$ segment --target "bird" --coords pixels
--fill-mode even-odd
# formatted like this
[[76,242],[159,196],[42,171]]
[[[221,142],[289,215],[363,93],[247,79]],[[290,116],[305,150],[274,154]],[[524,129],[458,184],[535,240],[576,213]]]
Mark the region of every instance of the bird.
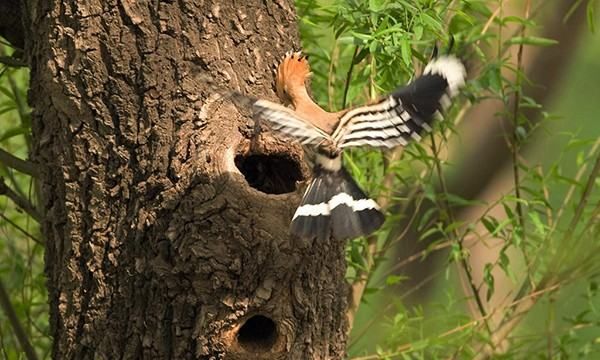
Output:
[[343,150],[353,147],[367,147],[383,149],[405,146],[412,141],[419,141],[423,133],[431,131],[434,118],[451,104],[451,98],[456,96],[465,82],[466,70],[462,62],[453,55],[436,55],[425,67],[422,74],[412,81],[371,103],[334,112],[328,112],[315,103],[309,94],[308,83],[311,73],[308,58],[299,51],[289,51],[278,65],[275,76],[275,87],[282,104],[232,91],[234,102],[251,106],[254,117],[262,124],[266,123],[275,136],[299,142],[308,154],[313,155],[313,175],[293,216],[290,225],[290,234],[301,238],[334,239],[345,240],[369,235],[381,227],[385,217],[376,201],[372,199],[362,190],[343,165]]

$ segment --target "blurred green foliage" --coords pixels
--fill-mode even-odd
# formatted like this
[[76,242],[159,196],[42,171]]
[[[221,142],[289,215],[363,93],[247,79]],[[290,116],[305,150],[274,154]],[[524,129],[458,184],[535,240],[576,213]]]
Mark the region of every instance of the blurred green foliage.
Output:
[[[30,217],[5,196],[0,196],[0,279],[10,298],[13,310],[40,358],[47,358],[50,346],[47,294],[44,272],[44,246],[38,223]],[[30,110],[27,105],[27,91],[29,82],[28,69],[5,66],[0,62],[0,148],[21,159],[28,159],[30,144]],[[35,184],[32,178],[11,168],[0,162],[0,176],[3,182],[19,196],[35,204],[36,200]],[[7,318],[6,312],[4,308],[0,312],[0,359],[25,359],[12,327]],[[14,50],[0,38],[0,56],[10,57]]]

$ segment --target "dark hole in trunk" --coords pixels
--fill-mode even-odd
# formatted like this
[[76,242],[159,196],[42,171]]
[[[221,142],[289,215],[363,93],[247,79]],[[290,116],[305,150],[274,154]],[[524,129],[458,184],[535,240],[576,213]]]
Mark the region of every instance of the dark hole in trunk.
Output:
[[238,154],[235,158],[235,163],[237,167],[244,176],[250,186],[262,192],[269,194],[282,194],[296,191],[296,183],[303,179],[300,164],[295,160],[284,154]]
[[270,351],[277,340],[278,335],[275,322],[268,317],[261,315],[255,315],[246,320],[246,321],[239,330],[237,336],[238,343],[245,351],[253,353],[261,353]]

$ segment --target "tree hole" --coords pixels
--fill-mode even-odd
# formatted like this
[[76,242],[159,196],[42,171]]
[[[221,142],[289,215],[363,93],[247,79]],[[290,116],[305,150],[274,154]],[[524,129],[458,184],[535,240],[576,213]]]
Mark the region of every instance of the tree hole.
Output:
[[292,192],[296,190],[296,182],[303,179],[300,164],[291,157],[284,154],[238,154],[235,158],[235,162],[236,166],[244,176],[250,186],[264,193],[271,194],[282,194]]
[[240,345],[245,351],[253,353],[262,353],[270,351],[276,342],[278,335],[275,322],[271,319],[262,315],[255,315],[247,319],[238,331],[237,340]]

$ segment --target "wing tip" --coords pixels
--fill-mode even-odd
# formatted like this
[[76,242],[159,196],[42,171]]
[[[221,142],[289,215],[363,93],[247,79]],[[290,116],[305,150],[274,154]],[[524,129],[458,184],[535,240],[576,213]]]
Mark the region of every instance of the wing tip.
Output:
[[459,89],[464,85],[466,76],[466,69],[462,61],[455,56],[451,55],[445,55],[437,58],[428,63],[423,73],[426,74],[438,74],[446,79],[448,83],[448,91],[451,97],[457,94]]

